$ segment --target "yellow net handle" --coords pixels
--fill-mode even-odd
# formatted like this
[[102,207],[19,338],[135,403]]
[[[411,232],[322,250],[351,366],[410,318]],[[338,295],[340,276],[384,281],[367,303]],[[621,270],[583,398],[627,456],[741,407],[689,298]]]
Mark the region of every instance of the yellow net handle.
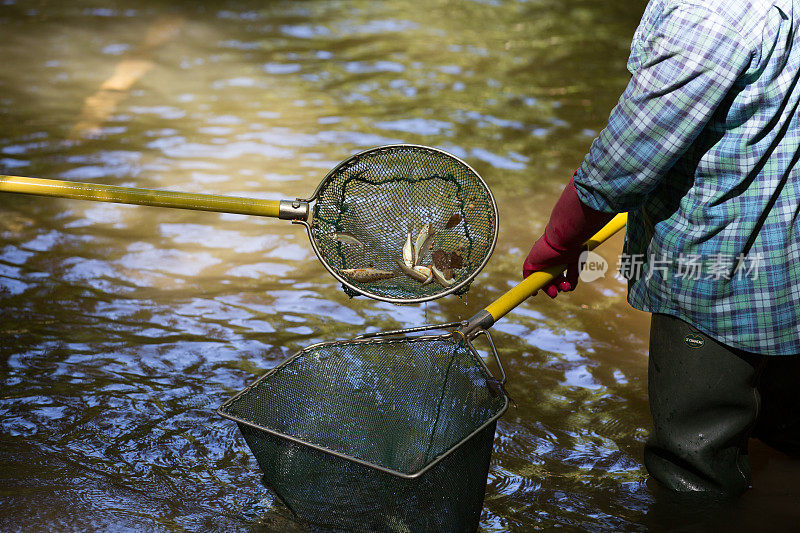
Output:
[[[500,319],[530,296],[550,283],[557,276],[564,272],[566,266],[555,266],[532,274],[496,300],[483,309],[490,314],[495,321]],[[627,221],[627,213],[622,213],[617,215],[590,239],[587,243],[589,250],[593,249],[602,243],[624,227]]]
[[256,199],[217,195],[113,186],[100,184],[15,176],[0,175],[0,192],[20,193],[63,198],[174,208],[274,217],[279,217],[281,201]]

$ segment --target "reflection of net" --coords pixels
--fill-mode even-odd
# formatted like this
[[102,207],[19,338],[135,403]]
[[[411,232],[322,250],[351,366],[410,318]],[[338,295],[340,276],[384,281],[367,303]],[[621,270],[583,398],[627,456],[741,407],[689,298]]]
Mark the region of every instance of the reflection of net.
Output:
[[[425,298],[448,290],[435,282],[425,285],[400,272],[394,260],[402,257],[402,248],[410,228],[414,241],[423,226],[430,223],[437,233],[428,252],[420,261],[424,265],[430,265],[433,251],[440,250],[448,254],[455,253],[463,258],[463,268],[454,270],[455,285],[472,278],[482,266],[492,249],[497,224],[492,197],[474,172],[461,162],[443,153],[419,147],[401,146],[367,152],[340,169],[326,181],[319,192],[312,225],[311,233],[322,258],[333,270],[341,273],[341,269],[364,268],[398,271],[398,277],[367,283],[350,282],[360,289],[386,298],[403,299]],[[333,234],[349,233],[364,245],[338,241]],[[454,220],[454,214],[461,219],[453,228],[445,229],[447,222]]]
[[[308,348],[245,391],[221,411],[236,419],[271,488],[302,518],[313,523],[355,531],[466,531],[476,529],[481,513],[496,421],[506,407],[505,396],[493,394],[486,384],[487,375],[466,346],[448,336],[329,343]],[[442,458],[418,477],[409,479],[352,460],[360,460],[401,474],[414,475]]]

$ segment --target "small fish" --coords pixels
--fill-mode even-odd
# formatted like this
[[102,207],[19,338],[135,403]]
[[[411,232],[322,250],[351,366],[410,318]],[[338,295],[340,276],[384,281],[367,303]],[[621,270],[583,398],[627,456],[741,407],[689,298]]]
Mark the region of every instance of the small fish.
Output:
[[412,231],[409,229],[407,236],[407,238],[402,250],[403,260],[404,264],[411,270],[414,266],[414,246],[412,242]]
[[431,273],[431,271],[430,267],[423,265],[418,265],[412,268],[427,278]]
[[419,265],[424,254],[428,250],[425,250],[426,245],[430,246],[432,238],[435,234],[432,225],[428,222],[420,231],[416,239],[414,259],[414,266]]
[[415,280],[421,282],[426,282],[429,277],[416,269],[420,267],[408,267],[404,260],[396,259],[396,262],[400,268],[403,273]]
[[335,232],[328,235],[331,236],[330,237],[342,243],[361,246],[363,248],[365,245],[357,238],[353,235],[349,233],[343,232]]
[[[435,280],[443,287],[447,288],[452,286],[455,282],[455,279],[450,279],[445,276],[444,271],[439,270],[435,265],[431,266],[431,271]],[[452,277],[452,270],[449,271]]]
[[425,278],[422,284],[424,286],[430,284],[434,280],[434,276],[431,268],[427,266],[422,265],[418,265],[414,267],[413,266],[413,270],[420,274]]
[[437,233],[433,232],[429,234],[429,235],[422,245],[417,251],[417,264],[421,263],[424,257],[433,245],[433,241]]
[[447,221],[445,225],[445,229],[450,229],[454,227],[459,224],[460,221],[461,223],[462,218],[460,214],[456,213],[454,213]]
[[390,271],[371,268],[357,268],[353,269],[343,269],[340,271],[344,276],[353,281],[361,283],[368,283],[395,277],[398,275],[395,271]]

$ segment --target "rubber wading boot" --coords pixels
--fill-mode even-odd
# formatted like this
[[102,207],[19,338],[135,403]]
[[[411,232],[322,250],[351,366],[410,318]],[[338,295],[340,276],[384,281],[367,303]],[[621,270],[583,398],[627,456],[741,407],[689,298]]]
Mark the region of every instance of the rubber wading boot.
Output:
[[759,394],[755,387],[765,356],[750,354],[732,349],[710,338],[682,320],[664,314],[653,314],[651,325],[648,384],[650,408],[653,420],[653,430],[645,446],[644,463],[651,476],[667,488],[679,492],[698,491],[734,496],[748,489],[750,482],[750,467],[747,452],[747,443],[759,412]]

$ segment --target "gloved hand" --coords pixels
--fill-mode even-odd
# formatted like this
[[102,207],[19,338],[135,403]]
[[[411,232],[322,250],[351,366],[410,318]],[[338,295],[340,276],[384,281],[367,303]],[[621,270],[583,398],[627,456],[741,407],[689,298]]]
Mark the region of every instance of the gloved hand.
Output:
[[587,247],[583,246],[572,250],[560,249],[551,243],[547,237],[547,231],[534,243],[523,265],[523,278],[527,277],[534,272],[553,266],[564,265],[568,268],[565,273],[558,276],[549,284],[542,288],[549,297],[555,298],[560,291],[566,292],[571,291],[576,287],[580,271],[578,262],[580,255]]
[[579,273],[578,262],[580,255],[586,248],[585,242],[614,217],[614,213],[606,213],[594,210],[581,202],[575,189],[574,175],[554,207],[544,233],[533,245],[523,265],[523,278],[534,272],[551,266],[564,265],[568,268],[566,273],[559,276],[543,289],[551,298],[555,298],[559,291],[571,291],[577,286]]

